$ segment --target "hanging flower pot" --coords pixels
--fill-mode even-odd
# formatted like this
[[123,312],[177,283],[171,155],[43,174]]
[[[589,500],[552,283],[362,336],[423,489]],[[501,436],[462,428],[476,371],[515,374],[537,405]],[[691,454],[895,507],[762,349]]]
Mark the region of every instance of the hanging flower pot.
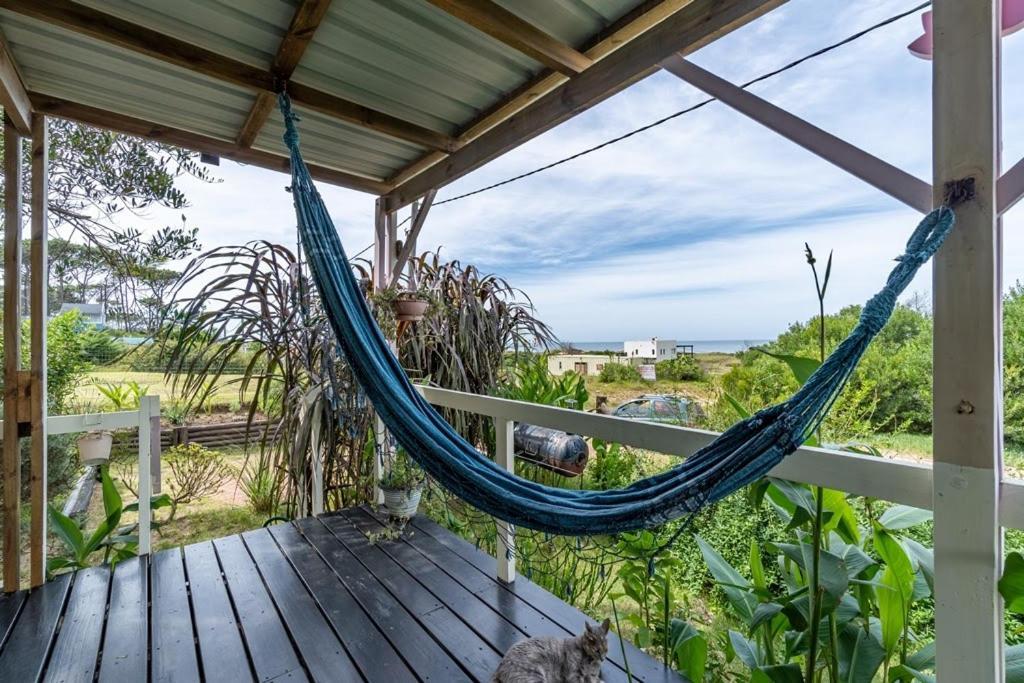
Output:
[[414,488],[390,489],[382,488],[385,509],[390,517],[405,520],[409,519],[416,514],[422,493],[422,487],[418,486]]
[[399,292],[392,302],[392,308],[397,321],[403,321],[416,322],[423,319],[429,305],[429,300],[424,296],[416,292],[407,292]]
[[80,463],[87,466],[94,465],[105,465],[109,460],[112,443],[112,434],[107,431],[91,431],[81,435],[77,441]]

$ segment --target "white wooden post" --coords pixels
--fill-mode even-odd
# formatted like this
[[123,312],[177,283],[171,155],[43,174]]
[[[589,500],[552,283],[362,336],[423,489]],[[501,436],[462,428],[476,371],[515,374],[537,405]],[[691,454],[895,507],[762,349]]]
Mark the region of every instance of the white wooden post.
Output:
[[[496,519],[497,535],[497,573],[500,580],[510,583],[514,581],[516,576],[515,561],[515,525]],[[514,434],[515,422],[497,416],[494,420],[495,428],[495,456],[496,462],[510,472],[514,472],[515,465]]]
[[138,499],[139,503],[138,518],[138,551],[140,556],[151,554],[151,537],[152,513],[150,506],[152,494],[151,463],[151,441],[152,435],[151,418],[160,414],[158,396],[142,396],[140,400],[138,415]]
[[934,263],[934,458],[936,674],[943,683],[1003,681],[1003,614],[996,584],[1001,573],[1002,533],[998,518],[998,494],[1002,468],[1001,229],[996,208],[996,182],[999,170],[999,0],[934,0],[934,83],[933,87],[934,186],[938,203],[947,182],[969,176],[974,178],[976,197],[957,209],[958,223]]

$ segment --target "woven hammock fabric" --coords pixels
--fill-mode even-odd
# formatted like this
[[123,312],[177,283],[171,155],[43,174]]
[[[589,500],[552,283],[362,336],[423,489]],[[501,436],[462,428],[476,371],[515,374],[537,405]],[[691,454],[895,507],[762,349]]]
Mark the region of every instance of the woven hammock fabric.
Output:
[[846,383],[865,350],[891,316],[899,297],[921,266],[932,257],[955,224],[954,212],[946,207],[937,208],[920,222],[882,290],[865,304],[858,325],[790,399],[760,411],[737,424],[673,468],[620,489],[600,491],[562,489],[539,484],[509,473],[460,436],[415,389],[377,326],[350,265],[335,228],[300,153],[297,118],[285,93],[278,97],[286,128],[284,140],[291,154],[292,192],[302,244],[329,320],[348,362],[384,424],[413,458],[442,486],[478,509],[513,524],[545,532],[567,535],[601,535],[654,527],[695,512],[764,476],[816,430]]

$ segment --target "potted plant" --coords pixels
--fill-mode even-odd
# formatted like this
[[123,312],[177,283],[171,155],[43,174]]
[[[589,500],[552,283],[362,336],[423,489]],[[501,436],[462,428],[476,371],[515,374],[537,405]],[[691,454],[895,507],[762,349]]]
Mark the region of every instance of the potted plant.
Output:
[[86,466],[95,465],[104,465],[109,461],[112,444],[112,434],[108,431],[93,430],[85,433],[77,439],[77,444],[81,463]]
[[430,304],[430,299],[425,289],[401,290],[396,292],[391,302],[395,318],[398,322],[417,322],[423,319]]
[[388,467],[382,475],[379,484],[383,492],[385,508],[392,519],[406,520],[414,516],[418,508],[425,480],[425,473],[403,448],[398,448]]

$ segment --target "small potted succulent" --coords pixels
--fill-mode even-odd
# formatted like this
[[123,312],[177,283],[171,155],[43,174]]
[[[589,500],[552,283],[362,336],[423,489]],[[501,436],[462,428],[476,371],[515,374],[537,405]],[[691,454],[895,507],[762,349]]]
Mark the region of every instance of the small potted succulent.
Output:
[[77,443],[81,464],[88,466],[93,465],[104,465],[109,461],[112,444],[112,434],[108,431],[88,431],[78,438]]
[[385,508],[390,518],[400,520],[407,520],[416,514],[425,481],[425,473],[403,448],[398,448],[381,477],[379,485],[383,493]]

